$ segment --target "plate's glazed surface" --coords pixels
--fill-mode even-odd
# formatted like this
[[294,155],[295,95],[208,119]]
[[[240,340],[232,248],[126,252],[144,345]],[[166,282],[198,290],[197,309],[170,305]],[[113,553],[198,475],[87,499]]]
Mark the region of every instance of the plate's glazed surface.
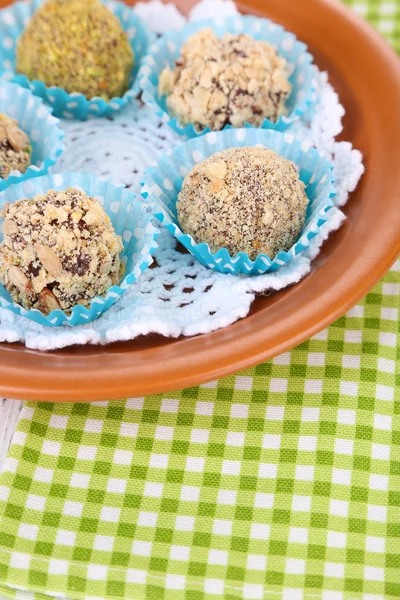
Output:
[[[308,44],[319,67],[327,70],[346,110],[344,137],[364,153],[366,173],[344,209],[348,219],[340,230],[332,235],[313,264],[312,272],[294,287],[255,302],[249,316],[225,329],[193,338],[166,339],[159,336],[149,336],[105,347],[87,346],[46,353],[31,351],[19,344],[0,344],[0,396],[37,400],[68,401],[85,401],[147,395],[187,387],[221,377],[271,358],[297,345],[341,316],[369,291],[390,267],[400,252],[400,170],[397,165],[400,152],[400,64],[395,54],[371,27],[334,0],[267,0],[248,0],[238,3],[241,11],[266,16],[279,22]],[[186,12],[193,2],[178,0],[177,5]]]

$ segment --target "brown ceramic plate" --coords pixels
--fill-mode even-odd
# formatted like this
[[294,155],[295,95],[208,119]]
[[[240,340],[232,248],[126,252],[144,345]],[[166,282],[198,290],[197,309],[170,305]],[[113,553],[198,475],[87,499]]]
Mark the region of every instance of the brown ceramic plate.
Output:
[[[0,395],[33,400],[70,401],[97,400],[146,395],[184,388],[224,376],[269,359],[299,344],[341,316],[366,294],[392,265],[400,250],[400,171],[398,161],[400,154],[400,65],[394,53],[373,29],[338,2],[331,0],[247,0],[238,3],[241,11],[269,17],[279,22],[308,44],[319,67],[327,70],[346,110],[343,138],[349,140],[364,153],[366,174],[344,210],[348,218],[344,226],[330,238],[313,264],[312,272],[294,287],[255,302],[248,317],[220,331],[192,338],[167,339],[157,336],[148,336],[126,343],[118,343],[105,347],[80,347],[45,353],[28,350],[20,344],[0,344]],[[186,12],[192,3],[181,0],[177,5]]]

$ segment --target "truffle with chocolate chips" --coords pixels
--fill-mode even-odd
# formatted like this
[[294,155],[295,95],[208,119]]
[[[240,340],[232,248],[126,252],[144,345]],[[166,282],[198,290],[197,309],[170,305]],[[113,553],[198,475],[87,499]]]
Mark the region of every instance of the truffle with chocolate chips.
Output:
[[0,246],[0,280],[9,292],[14,301],[27,309],[36,308],[48,315],[52,310],[61,309],[68,313],[77,303],[87,307],[95,296],[104,296],[112,285],[119,283],[122,272],[120,254],[123,248],[121,237],[116,234],[109,218],[97,200],[74,188],[64,191],[50,191],[45,195],[38,195],[32,199],[24,199],[4,206],[0,214],[3,219],[2,228],[4,239]]
[[272,260],[278,252],[289,250],[299,236],[304,225],[308,201],[303,183],[299,178],[295,164],[266,148],[233,148],[216,153],[194,167],[184,180],[177,205],[178,218],[182,230],[193,237],[196,243],[206,242],[213,253],[225,247],[233,257],[240,252],[246,252],[252,261],[260,254],[266,254]]
[[26,133],[19,128],[18,122],[14,119],[0,112],[0,178],[7,179],[11,170],[15,170],[24,173],[31,162],[31,146],[30,141]]
[[226,33],[222,39],[218,38],[210,28],[204,28],[189,38],[182,48],[181,57],[176,61],[174,71],[168,68],[161,72],[159,83],[159,96],[167,95],[166,101],[169,112],[178,118],[183,127],[191,123],[198,132],[208,127],[212,130],[220,130],[227,125],[240,128],[246,123],[256,126],[261,126],[266,117],[275,123],[280,116],[287,113],[285,102],[291,91],[287,61],[278,55],[274,47],[263,41],[258,41],[245,34],[234,34]]
[[43,81],[47,86],[58,86],[70,93],[75,92],[82,93],[88,99],[99,97],[109,100],[116,96],[122,96],[128,89],[129,79],[134,63],[134,55],[126,33],[123,29],[119,20],[100,0],[47,0],[35,13],[18,42],[16,62],[17,72],[24,74],[30,79]]

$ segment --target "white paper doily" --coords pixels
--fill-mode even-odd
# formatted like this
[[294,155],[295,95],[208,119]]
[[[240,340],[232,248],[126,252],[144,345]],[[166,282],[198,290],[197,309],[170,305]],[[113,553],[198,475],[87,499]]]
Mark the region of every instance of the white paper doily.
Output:
[[[202,266],[189,254],[182,253],[176,247],[174,238],[164,231],[158,240],[160,245],[155,263],[121,299],[118,303],[97,321],[83,326],[52,328],[44,327],[0,308],[0,341],[23,342],[29,348],[45,350],[55,349],[77,344],[102,344],[131,339],[141,334],[158,333],[167,336],[192,335],[209,332],[226,326],[247,315],[257,292],[280,289],[297,282],[310,271],[312,259],[318,254],[320,246],[330,233],[340,226],[345,217],[339,208],[330,211],[330,217],[321,234],[313,240],[307,253],[297,258],[276,273],[247,278],[216,273]],[[115,116],[83,122],[63,121],[66,150],[52,172],[90,172],[103,177],[111,177],[115,183],[127,185],[138,194],[144,170],[171,147],[184,141],[146,107],[139,109],[129,106]],[[346,142],[336,142],[335,138],[342,130],[341,120],[344,111],[335,92],[328,82],[327,74],[315,71],[320,98],[319,105],[310,125],[300,122],[287,131],[310,142],[333,163],[338,193],[336,200],[338,206],[344,206],[350,192],[354,190],[364,170],[361,154]],[[137,5],[139,14],[156,31],[162,34],[168,22],[168,29],[179,28],[184,20],[174,6],[157,1]],[[236,10],[232,1],[216,0],[204,0],[194,8],[192,19],[231,14]]]

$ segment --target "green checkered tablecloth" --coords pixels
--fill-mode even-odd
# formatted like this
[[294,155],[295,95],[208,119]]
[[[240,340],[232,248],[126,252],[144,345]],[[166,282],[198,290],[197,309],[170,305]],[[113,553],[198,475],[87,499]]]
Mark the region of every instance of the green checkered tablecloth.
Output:
[[397,52],[400,52],[400,0],[346,0],[343,2],[356,11],[361,16],[366,19],[384,36]]
[[[83,600],[190,600],[387,600],[400,598],[400,365],[400,260],[372,293],[337,322],[294,350],[236,376],[183,391],[151,397],[80,405],[25,404],[0,480],[0,596],[42,599],[52,596]],[[400,2],[353,2],[355,10],[371,20],[400,50]]]

